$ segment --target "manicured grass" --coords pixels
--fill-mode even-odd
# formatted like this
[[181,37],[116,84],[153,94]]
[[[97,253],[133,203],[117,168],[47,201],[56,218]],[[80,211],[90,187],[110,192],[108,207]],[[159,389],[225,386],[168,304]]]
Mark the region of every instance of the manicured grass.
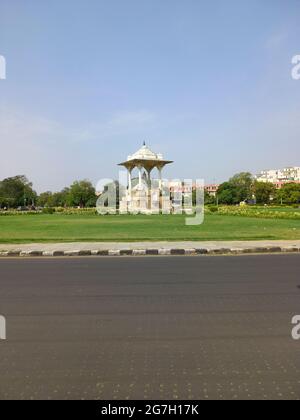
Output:
[[206,215],[204,224],[197,226],[185,226],[185,216],[177,215],[157,215],[147,216],[141,215],[135,216],[131,215],[113,216],[79,215],[63,215],[56,214],[52,215],[16,216],[0,216],[0,243],[64,242],[81,241],[115,241],[119,242],[130,241],[200,240],[237,240],[300,239],[300,222],[296,220],[259,219],[235,216]]

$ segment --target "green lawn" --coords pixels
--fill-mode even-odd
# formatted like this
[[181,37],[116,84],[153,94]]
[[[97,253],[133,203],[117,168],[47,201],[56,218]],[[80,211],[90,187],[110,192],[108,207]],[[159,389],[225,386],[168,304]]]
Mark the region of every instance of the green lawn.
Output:
[[204,224],[199,226],[185,226],[185,217],[180,215],[174,216],[157,215],[147,216],[142,215],[134,216],[130,215],[114,216],[79,215],[56,215],[14,216],[0,216],[0,243],[62,242],[83,241],[142,241],[151,240],[155,241],[174,240],[227,240],[300,239],[300,222],[296,220],[259,219],[234,216],[206,215]]

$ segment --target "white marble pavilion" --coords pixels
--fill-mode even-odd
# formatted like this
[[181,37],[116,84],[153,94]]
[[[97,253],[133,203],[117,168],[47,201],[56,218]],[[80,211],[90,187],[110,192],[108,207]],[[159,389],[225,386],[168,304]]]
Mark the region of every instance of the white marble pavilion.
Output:
[[[157,154],[151,151],[144,142],[143,148],[140,148],[135,154],[128,156],[126,161],[119,164],[127,169],[128,173],[128,184],[125,196],[120,200],[120,213],[125,213],[129,212],[134,213],[149,213],[155,211],[159,211],[162,207],[161,197],[162,195],[162,169],[168,164],[174,163],[173,161],[165,160],[161,154]],[[151,174],[154,169],[157,169],[158,173],[158,188],[154,190]],[[133,186],[133,172],[136,168],[138,171],[138,184]]]

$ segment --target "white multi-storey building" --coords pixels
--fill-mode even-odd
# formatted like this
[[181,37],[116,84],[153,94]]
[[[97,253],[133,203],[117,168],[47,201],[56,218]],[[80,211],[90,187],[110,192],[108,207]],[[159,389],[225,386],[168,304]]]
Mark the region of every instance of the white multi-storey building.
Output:
[[266,170],[259,173],[256,177],[257,181],[264,182],[270,182],[276,184],[280,183],[300,181],[300,167],[289,167],[282,169],[278,169]]

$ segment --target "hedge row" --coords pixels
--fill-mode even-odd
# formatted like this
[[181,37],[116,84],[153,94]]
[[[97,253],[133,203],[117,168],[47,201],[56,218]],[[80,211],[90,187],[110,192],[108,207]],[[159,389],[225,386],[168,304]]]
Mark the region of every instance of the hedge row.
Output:
[[85,215],[90,214],[94,215],[97,214],[96,208],[75,209],[67,208],[44,208],[43,210],[33,211],[28,211],[8,210],[6,211],[0,210],[0,216],[4,216],[35,215],[48,214],[52,214],[57,213],[55,214],[74,215]]
[[215,207],[207,208],[207,212],[219,215],[239,216],[246,217],[258,218],[275,219],[283,219],[296,220],[300,220],[300,211],[292,211],[284,212],[269,208],[268,209],[264,208],[245,206],[220,206],[219,208]]
[[[204,213],[211,214],[221,215],[238,216],[256,218],[279,219],[300,220],[300,211],[295,211],[291,208],[290,211],[279,211],[275,209],[255,206],[256,207],[244,206],[207,206]],[[52,214],[73,215],[98,215],[96,208],[83,208],[85,209],[67,208],[60,207],[58,208],[47,208],[37,211],[22,211],[12,210],[4,211],[0,210],[0,216],[30,215]]]

